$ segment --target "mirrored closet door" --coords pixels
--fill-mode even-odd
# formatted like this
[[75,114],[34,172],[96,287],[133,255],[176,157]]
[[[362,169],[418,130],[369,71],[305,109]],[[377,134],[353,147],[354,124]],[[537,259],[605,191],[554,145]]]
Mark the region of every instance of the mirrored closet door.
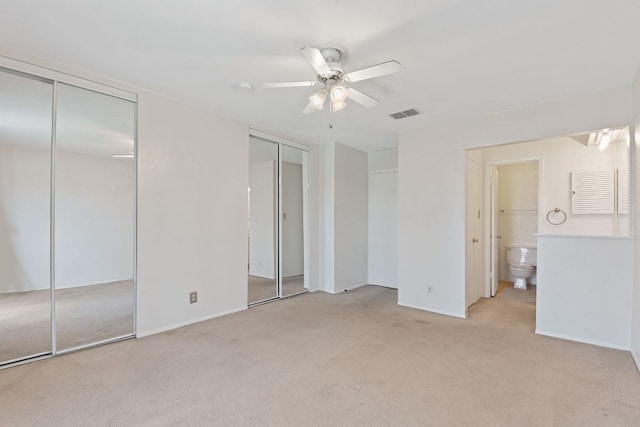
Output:
[[256,304],[308,292],[308,153],[305,149],[264,136],[251,135],[249,144],[248,233],[248,305]]
[[133,334],[134,270],[134,200],[135,196],[134,129],[134,104],[129,101],[66,84],[57,84],[57,120],[55,146],[55,303],[56,347],[61,351],[126,336]]
[[295,147],[281,144],[280,149],[280,188],[281,200],[280,207],[281,213],[280,217],[281,231],[280,247],[281,271],[281,298],[308,291],[307,256],[307,202],[308,152]]
[[277,200],[278,144],[261,139],[251,137],[249,148],[248,227],[248,305],[269,300],[278,297],[277,274]]
[[[135,157],[135,96],[113,89],[89,83],[97,92],[43,77],[0,67],[0,368],[21,362],[134,336],[135,220],[136,174]],[[61,76],[43,69],[43,75]],[[107,95],[116,92],[118,96]]]
[[52,353],[51,299],[50,290],[50,233],[51,149],[53,82],[0,70],[0,365]]

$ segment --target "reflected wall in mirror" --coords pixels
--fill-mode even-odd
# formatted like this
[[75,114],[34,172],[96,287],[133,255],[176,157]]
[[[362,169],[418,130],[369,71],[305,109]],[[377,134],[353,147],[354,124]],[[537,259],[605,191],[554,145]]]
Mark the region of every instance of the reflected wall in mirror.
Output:
[[50,246],[50,211],[51,143],[53,84],[0,70],[0,364],[44,354],[51,353]]
[[57,97],[57,123],[55,149],[55,281],[56,350],[62,351],[131,335],[134,331],[134,260],[135,168],[134,151],[135,121],[134,104],[128,101],[65,84],[58,84]]
[[308,288],[306,269],[306,230],[308,158],[307,152],[291,146],[280,145],[281,203],[281,270],[282,274],[281,283],[281,296],[283,297],[305,292]]
[[248,230],[248,304],[252,304],[278,297],[277,274],[277,169],[278,145],[252,136],[249,145]]

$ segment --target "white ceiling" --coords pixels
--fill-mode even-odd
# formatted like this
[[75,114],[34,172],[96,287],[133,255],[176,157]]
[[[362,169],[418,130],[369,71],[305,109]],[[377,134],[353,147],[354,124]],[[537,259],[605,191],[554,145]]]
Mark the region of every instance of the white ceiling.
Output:
[[[640,0],[502,0],[362,1],[328,0],[321,2],[294,0],[177,1],[131,0],[88,2],[81,0],[26,2],[22,0],[2,0],[0,19],[0,44],[18,49],[178,98],[261,128],[310,142],[337,141],[368,150],[396,146],[398,130],[444,121],[453,121],[570,97],[631,83],[640,65]],[[347,72],[395,58],[403,67],[398,74],[353,84],[358,89],[381,101],[373,110],[352,103],[344,110],[334,114],[333,129],[329,129],[327,110],[307,116],[300,114],[314,88],[260,89],[260,82],[312,80],[316,73],[298,51],[303,46],[319,47],[327,43],[339,43],[348,49],[348,57],[343,64]],[[388,114],[414,107],[425,114],[394,122]],[[239,82],[251,82],[257,89],[251,93],[237,92],[232,86]]]

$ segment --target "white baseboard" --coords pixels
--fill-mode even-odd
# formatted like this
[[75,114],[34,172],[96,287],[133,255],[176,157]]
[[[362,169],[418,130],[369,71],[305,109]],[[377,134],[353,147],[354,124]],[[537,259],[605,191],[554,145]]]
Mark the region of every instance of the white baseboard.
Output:
[[367,283],[365,283],[363,284],[357,285],[346,288],[343,292],[345,291],[349,291],[365,286],[367,286]]
[[321,288],[315,291],[319,291],[334,295],[340,294],[346,292],[344,291],[349,291],[365,286],[367,286],[366,282],[365,284],[356,285],[348,288],[339,289],[335,290],[329,290]]
[[635,362],[638,369],[640,372],[640,350],[636,351],[631,351],[631,353],[632,357]]
[[231,314],[242,311],[247,309],[247,306],[243,306],[238,308],[197,318],[182,322],[155,329],[149,331],[137,332],[136,334],[136,338],[141,338],[153,335],[186,326],[204,321],[209,320]]
[[426,307],[418,306],[416,305],[399,302],[398,301],[398,305],[414,309],[430,312],[437,314],[453,317],[465,319],[466,318],[464,314],[455,313]]
[[271,280],[275,280],[275,277],[273,277],[261,274],[258,274],[250,272],[247,274],[249,275],[265,279]]
[[536,334],[545,336],[567,340],[587,344],[620,350],[630,351],[630,348],[627,346],[616,344],[581,338],[568,335],[554,333],[537,329],[535,331]]

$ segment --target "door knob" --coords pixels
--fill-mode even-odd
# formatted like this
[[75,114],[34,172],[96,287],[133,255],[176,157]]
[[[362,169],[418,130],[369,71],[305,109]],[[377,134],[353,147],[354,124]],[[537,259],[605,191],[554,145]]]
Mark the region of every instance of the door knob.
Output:
[[502,239],[502,237],[503,236],[499,235],[495,237],[497,237],[497,239]]
[[474,237],[472,240],[472,243],[478,243],[479,241],[478,239]]

